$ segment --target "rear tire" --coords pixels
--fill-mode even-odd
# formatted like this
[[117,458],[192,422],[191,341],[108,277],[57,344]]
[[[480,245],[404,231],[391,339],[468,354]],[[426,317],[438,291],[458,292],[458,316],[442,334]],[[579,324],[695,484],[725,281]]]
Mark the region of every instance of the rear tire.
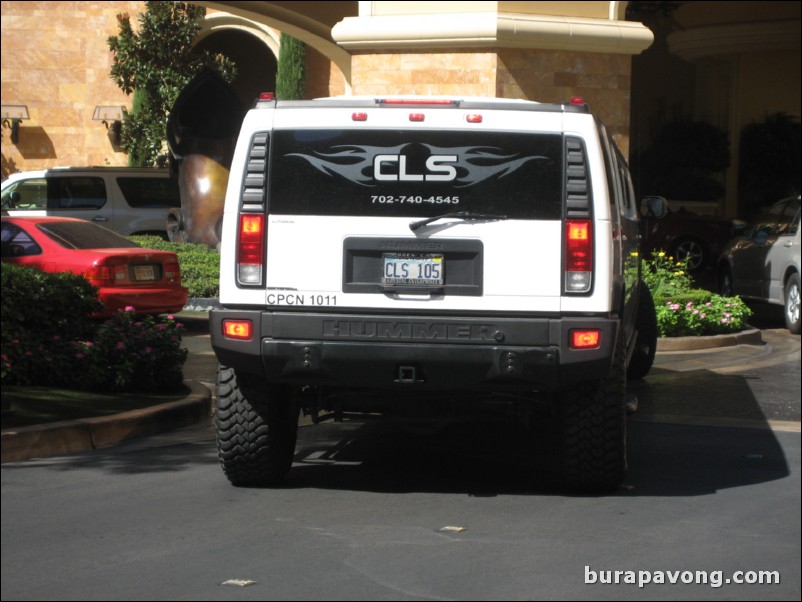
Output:
[[626,473],[626,385],[625,352],[623,343],[620,339],[616,346],[616,353],[610,373],[604,379],[579,383],[560,393],[559,397],[561,426],[562,478],[566,487],[577,492],[588,493],[610,492],[618,488],[624,480]]
[[641,280],[640,285],[640,296],[636,320],[637,333],[633,351],[627,369],[627,380],[633,380],[643,379],[649,372],[655,359],[658,334],[658,326],[653,297],[647,285]]
[[784,314],[786,327],[793,334],[800,334],[800,312],[799,308],[800,296],[800,274],[792,274],[787,281],[784,288]]
[[236,486],[263,485],[275,485],[282,481],[292,465],[297,435],[298,408],[288,387],[270,385],[256,376],[239,372],[221,365],[218,370],[216,423],[218,455],[224,472],[229,481]]

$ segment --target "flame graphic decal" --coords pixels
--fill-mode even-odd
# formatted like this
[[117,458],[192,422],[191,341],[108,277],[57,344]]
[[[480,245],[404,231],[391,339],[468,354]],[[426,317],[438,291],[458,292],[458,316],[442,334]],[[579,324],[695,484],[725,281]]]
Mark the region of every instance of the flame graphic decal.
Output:
[[[514,172],[530,161],[550,161],[548,157],[539,155],[527,156],[501,154],[501,149],[494,147],[440,147],[424,144],[432,155],[456,155],[459,160],[447,163],[457,168],[458,175],[454,181],[456,188],[470,187],[494,177],[502,178]],[[313,155],[298,153],[291,153],[285,156],[300,157],[308,162],[319,171],[330,176],[337,175],[359,185],[368,187],[377,186],[372,174],[374,159],[377,155],[399,155],[410,143],[389,147],[353,145],[339,145],[331,148],[337,152],[327,153],[317,152]]]

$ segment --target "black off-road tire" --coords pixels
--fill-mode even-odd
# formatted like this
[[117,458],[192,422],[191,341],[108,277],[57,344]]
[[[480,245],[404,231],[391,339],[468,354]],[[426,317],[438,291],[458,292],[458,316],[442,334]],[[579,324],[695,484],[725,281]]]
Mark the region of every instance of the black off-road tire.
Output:
[[638,380],[644,378],[650,371],[655,359],[658,334],[658,326],[653,297],[647,285],[641,281],[639,302],[636,320],[637,333],[633,351],[627,369],[627,380]]
[[563,484],[570,490],[581,493],[602,493],[614,491],[621,485],[626,475],[626,385],[625,352],[623,343],[619,342],[611,370],[607,378],[580,383],[560,393],[558,400],[561,424],[561,455]]
[[216,423],[218,455],[224,472],[229,481],[236,486],[276,485],[282,481],[291,467],[297,438],[298,408],[292,397],[292,390],[288,387],[270,385],[253,375],[237,372],[231,368],[220,366],[218,370]]

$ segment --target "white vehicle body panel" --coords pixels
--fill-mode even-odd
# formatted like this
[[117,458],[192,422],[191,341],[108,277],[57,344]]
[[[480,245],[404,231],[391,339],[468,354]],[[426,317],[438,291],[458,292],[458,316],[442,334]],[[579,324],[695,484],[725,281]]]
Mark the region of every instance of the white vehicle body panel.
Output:
[[[409,227],[414,218],[282,215],[268,214],[266,280],[263,290],[234,289],[225,285],[221,287],[221,304],[256,303],[274,307],[320,307],[320,301],[329,307],[411,310],[421,309],[517,312],[610,312],[611,293],[608,265],[596,265],[592,294],[579,299],[562,295],[562,225],[561,221],[511,220],[467,223],[448,218],[412,233]],[[429,110],[423,123],[409,122],[408,114],[415,109],[375,111],[366,123],[354,123],[352,108],[289,109],[249,111],[243,124],[243,131],[307,130],[348,127],[356,133],[367,130],[403,129],[430,132],[433,143],[437,141],[439,131],[535,132],[577,136],[586,141],[590,179],[594,184],[595,260],[602,263],[610,259],[613,242],[609,234],[610,206],[594,121],[589,115],[572,116],[572,131],[564,131],[560,115],[490,109],[482,111],[483,123],[466,124],[467,109]],[[362,236],[400,238],[412,240],[443,239],[479,239],[484,245],[484,285],[482,297],[342,293],[344,239]],[[236,279],[232,245],[221,245],[221,281],[226,282]],[[222,239],[235,240],[239,207],[230,202],[226,204]],[[234,167],[247,163],[249,137],[242,136],[233,157]],[[242,185],[235,168],[229,181],[227,199],[238,199]]]

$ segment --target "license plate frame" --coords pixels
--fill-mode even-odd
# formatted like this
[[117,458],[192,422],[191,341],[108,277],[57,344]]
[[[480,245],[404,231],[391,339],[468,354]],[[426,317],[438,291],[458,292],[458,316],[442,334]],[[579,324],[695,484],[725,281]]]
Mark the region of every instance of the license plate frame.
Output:
[[394,289],[417,288],[425,288],[438,289],[443,288],[445,281],[445,259],[442,254],[424,253],[383,253],[382,258],[382,271],[380,279],[381,286]]

